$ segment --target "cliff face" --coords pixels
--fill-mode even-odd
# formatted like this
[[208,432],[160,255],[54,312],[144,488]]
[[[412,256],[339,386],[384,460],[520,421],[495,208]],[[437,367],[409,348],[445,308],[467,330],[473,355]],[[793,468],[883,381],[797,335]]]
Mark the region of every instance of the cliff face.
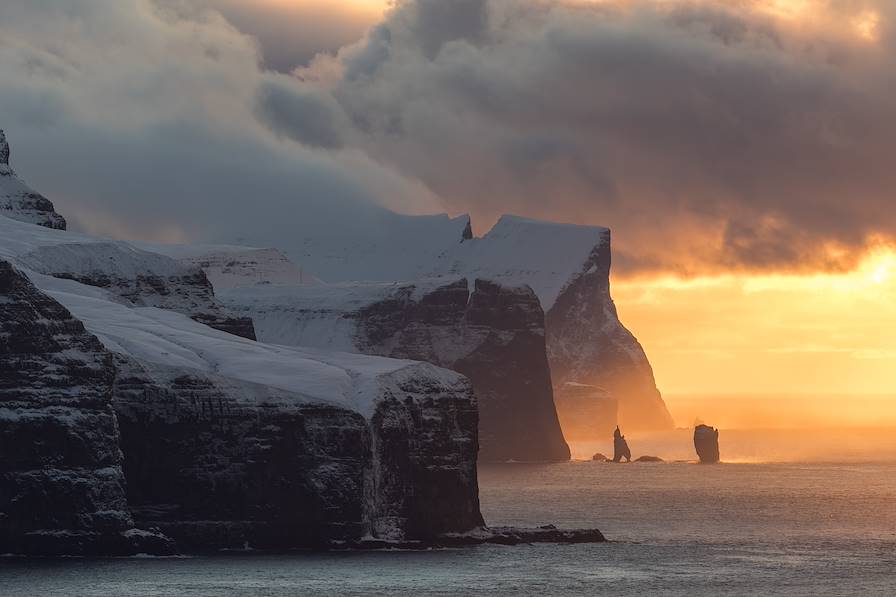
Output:
[[66,230],[66,220],[56,212],[52,203],[47,199],[29,187],[17,177],[15,173],[9,165],[10,149],[4,131],[0,130],[0,214],[18,220],[54,229]]
[[170,552],[172,545],[162,536],[135,530],[125,495],[125,479],[122,472],[119,433],[111,399],[115,369],[111,354],[60,304],[36,289],[32,283],[6,261],[0,262],[0,448],[0,552],[51,555],[131,554],[146,551],[158,553]]
[[554,405],[544,339],[544,316],[535,294],[528,287],[509,287],[477,279],[472,293],[465,278],[452,282],[436,280],[414,284],[289,287],[238,290],[223,294],[226,303],[254,319],[260,338],[273,343],[310,346],[425,361],[457,371],[470,378],[479,403],[481,459],[485,461],[556,461],[569,459],[569,450],[561,432]]
[[428,377],[426,371],[387,376],[371,419],[346,408],[298,400],[287,392],[237,382],[216,376],[124,361],[115,390],[115,409],[120,422],[129,503],[139,524],[157,527],[176,540],[183,551],[250,546],[263,549],[316,548],[359,542],[365,536],[391,540],[424,540],[448,531],[463,532],[483,524],[479,509],[476,470],[476,413],[468,385],[446,385]]
[[560,293],[546,316],[547,346],[554,387],[559,389],[569,382],[597,386],[605,389],[619,402],[618,422],[633,430],[652,430],[672,428],[673,422],[657,388],[652,368],[640,343],[621,323],[611,296],[609,279],[611,263],[610,232],[606,231],[601,240],[593,249],[579,272],[574,275]]
[[[0,263],[0,445],[0,548],[4,553],[117,555],[141,552],[164,553],[177,549],[188,552],[226,547],[285,548],[353,545],[371,537],[391,541],[429,541],[445,533],[465,533],[482,525],[477,486],[477,407],[470,383],[464,377],[427,364],[351,355],[328,355],[323,362],[308,360],[314,353],[267,346],[209,329],[178,314],[136,309],[103,300],[104,294],[74,282],[35,275],[48,295],[4,261]],[[85,329],[84,321],[114,348],[114,354]],[[136,526],[162,530],[152,533],[135,530]],[[77,315],[56,301],[65,300]]]

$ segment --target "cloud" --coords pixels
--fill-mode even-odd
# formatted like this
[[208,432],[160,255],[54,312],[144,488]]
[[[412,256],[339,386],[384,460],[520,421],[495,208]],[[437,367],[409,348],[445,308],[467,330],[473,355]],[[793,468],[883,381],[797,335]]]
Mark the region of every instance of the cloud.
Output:
[[0,115],[13,149],[14,167],[25,180],[51,198],[77,228],[100,234],[148,239],[220,241],[242,239],[273,244],[323,226],[361,228],[391,215],[386,208],[407,212],[429,212],[440,208],[434,196],[422,185],[369,158],[360,148],[344,147],[334,132],[344,115],[330,95],[306,88],[297,79],[260,68],[257,43],[213,11],[199,10],[185,2],[108,2],[104,0],[2,3],[0,11]]
[[122,235],[213,240],[293,238],[323,222],[360,230],[386,211],[471,213],[479,233],[504,212],[613,227],[617,271],[699,274],[733,270],[833,270],[853,267],[871,244],[893,243],[896,215],[891,206],[896,177],[891,155],[896,154],[896,7],[886,0],[811,0],[791,4],[760,0],[401,0],[365,34],[375,12],[353,21],[335,2],[239,2],[232,0],[53,1],[0,4],[0,116],[13,144],[17,169],[85,230]]
[[343,0],[252,0],[175,0],[181,5],[196,9],[208,9],[217,11],[242,32],[255,37],[259,42],[262,62],[265,68],[286,73],[305,65],[321,52],[335,53],[343,46],[355,42],[362,37],[367,29],[382,18],[386,3],[349,1]]
[[612,226],[621,251],[617,263],[623,270],[656,269],[692,272],[720,269],[835,269],[851,267],[870,244],[892,241],[896,220],[891,204],[896,175],[891,156],[896,154],[896,39],[893,30],[895,8],[887,1],[816,0],[783,11],[781,3],[641,0],[591,2],[471,0],[449,3],[430,0],[403,1],[362,42],[342,49],[336,58],[322,57],[297,75],[332,94],[353,126],[343,139],[410,177],[422,180],[454,212],[470,211],[483,227],[504,212]]

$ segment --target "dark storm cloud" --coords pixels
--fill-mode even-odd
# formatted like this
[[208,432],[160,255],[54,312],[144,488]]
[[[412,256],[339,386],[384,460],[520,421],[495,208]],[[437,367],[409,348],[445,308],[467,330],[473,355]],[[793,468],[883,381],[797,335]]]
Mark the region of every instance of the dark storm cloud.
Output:
[[273,132],[284,135],[311,147],[326,149],[339,149],[343,144],[341,131],[347,124],[340,121],[345,116],[331,96],[318,92],[313,89],[299,90],[285,81],[267,81],[260,87],[258,95],[257,112],[261,120],[268,125]]
[[344,73],[325,84],[355,125],[354,143],[408,175],[423,180],[454,212],[469,211],[487,221],[504,212],[611,225],[626,255],[619,263],[684,270],[711,267],[783,268],[846,267],[871,239],[896,233],[896,213],[891,208],[896,179],[891,157],[896,153],[896,121],[893,7],[885,2],[819,2],[791,20],[766,10],[767,2],[632,1],[584,6],[561,2],[475,0],[456,2],[405,1],[360,44],[344,49],[335,61],[321,58],[315,66]]
[[330,95],[304,87],[295,78],[260,70],[256,43],[216,14],[179,2],[110,2],[106,0],[0,3],[0,126],[6,129],[13,151],[13,167],[29,183],[51,198],[77,229],[118,236],[168,240],[235,240],[241,237],[276,244],[280,239],[293,238],[309,226],[333,226],[353,213],[359,222],[345,221],[340,226],[367,225],[384,213],[382,207],[413,211],[438,209],[427,189],[374,162],[357,149],[339,149],[338,120],[345,117]]

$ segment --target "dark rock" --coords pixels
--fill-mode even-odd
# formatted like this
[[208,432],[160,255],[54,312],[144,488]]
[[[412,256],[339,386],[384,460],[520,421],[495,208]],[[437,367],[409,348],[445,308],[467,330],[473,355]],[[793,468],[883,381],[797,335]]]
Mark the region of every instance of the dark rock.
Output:
[[536,528],[498,527],[480,527],[465,533],[446,533],[425,541],[389,541],[367,538],[357,542],[349,542],[333,545],[334,549],[362,549],[369,550],[392,549],[420,549],[464,547],[489,544],[513,546],[527,544],[542,544],[546,543],[565,544],[603,543],[607,541],[603,534],[597,529],[559,529],[552,524]]
[[562,433],[554,405],[544,341],[544,316],[537,298],[528,287],[510,288],[485,280],[476,280],[473,292],[469,293],[466,278],[440,287],[415,300],[415,286],[403,287],[388,298],[364,307],[357,312],[358,328],[355,344],[362,353],[425,361],[457,371],[471,379],[479,404],[480,461],[566,461],[571,455]]
[[152,553],[172,553],[173,543],[157,533],[137,531],[128,510],[116,419],[111,402],[113,381],[116,373],[111,354],[60,304],[35,288],[29,280],[5,261],[0,262],[0,386],[0,553],[43,555],[80,555]]
[[714,464],[720,462],[719,434],[718,430],[712,427],[701,424],[695,427],[694,436],[694,445],[701,463],[710,464]]
[[438,545],[449,547],[454,546],[489,544],[514,545],[542,543],[574,544],[607,542],[604,536],[598,529],[583,529],[565,530],[559,529],[552,525],[547,525],[536,528],[498,527],[485,527],[474,532],[461,535],[446,535],[439,538]]
[[624,437],[621,433],[618,426],[614,432],[614,453],[613,462],[620,462],[624,457],[627,462],[631,462],[631,451]]
[[470,220],[468,220],[464,229],[462,233],[462,241],[472,240],[474,237]]
[[10,149],[4,131],[0,128],[0,165],[9,165]]
[[655,456],[642,456],[638,458],[633,462],[650,463],[661,463],[666,462],[662,458]]
[[609,459],[607,456],[601,453],[596,453],[592,458],[593,461],[603,462],[607,462]]

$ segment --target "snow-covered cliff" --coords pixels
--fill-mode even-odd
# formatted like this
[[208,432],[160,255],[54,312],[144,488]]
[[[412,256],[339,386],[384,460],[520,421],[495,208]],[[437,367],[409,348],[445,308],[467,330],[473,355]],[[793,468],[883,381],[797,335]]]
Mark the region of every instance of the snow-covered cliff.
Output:
[[[249,319],[236,317],[218,302],[206,274],[199,267],[131,245],[40,226],[0,216],[0,449],[0,552],[43,554],[122,554],[150,551],[193,550],[232,547],[284,548],[352,545],[367,540],[428,542],[447,533],[465,533],[482,526],[477,485],[478,410],[470,382],[461,375],[427,363],[256,343]],[[202,261],[203,266],[218,269],[225,286],[244,286],[245,263],[281,280],[295,281],[291,264],[271,251],[238,250],[231,258]],[[136,530],[135,526],[163,529],[164,535]],[[247,322],[251,334],[234,322]]]
[[[610,392],[618,404],[618,420],[608,421],[611,430],[618,422],[633,430],[668,429],[673,423],[657,388],[650,364],[641,345],[620,321],[610,293],[611,235],[607,228],[551,223],[506,215],[481,239],[464,234],[470,220],[466,217],[425,221],[425,229],[438,228],[420,252],[401,235],[379,236],[375,250],[346,248],[337,264],[304,255],[304,261],[326,269],[314,271],[331,284],[315,287],[270,283],[221,293],[229,307],[254,321],[260,337],[268,341],[294,345],[310,344],[373,354],[389,354],[390,346],[358,341],[354,323],[364,308],[385,300],[398,288],[413,286],[416,295],[465,278],[470,286],[478,279],[489,280],[505,288],[531,287],[545,314],[546,349],[554,391],[559,392],[569,382],[601,387]],[[451,366],[452,360],[432,356],[440,364]],[[354,276],[375,282],[359,283],[345,276]],[[395,321],[412,321],[413,317],[406,314]],[[383,256],[396,257],[394,267]],[[491,432],[486,419],[483,436]],[[414,358],[429,358],[422,350]],[[351,268],[340,266],[343,259]],[[256,279],[264,280],[263,272]]]
[[0,455],[0,552],[49,555],[133,554],[141,552],[170,553],[174,546],[164,536],[135,529],[126,498],[119,431],[112,402],[113,384],[116,372],[112,355],[71,313],[36,287],[8,262],[0,259]]
[[481,460],[562,461],[570,457],[554,409],[544,331],[544,314],[534,293],[526,286],[512,287],[477,278],[471,288],[466,278],[455,279],[439,278],[403,284],[384,283],[305,286],[246,287],[222,292],[222,299],[240,313],[254,318],[260,338],[267,342],[356,352],[425,361],[460,372],[470,379],[479,402]]

